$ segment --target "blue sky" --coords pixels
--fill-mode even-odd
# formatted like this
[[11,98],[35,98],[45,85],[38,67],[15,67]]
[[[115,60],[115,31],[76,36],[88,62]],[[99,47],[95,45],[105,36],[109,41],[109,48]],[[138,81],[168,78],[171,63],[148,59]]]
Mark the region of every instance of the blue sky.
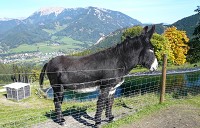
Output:
[[198,0],[1,0],[0,3],[0,18],[10,18],[27,17],[29,16],[41,8],[48,7],[63,7],[67,8],[86,7],[91,6],[109,9],[117,11],[119,11],[128,15],[133,18],[137,19],[143,23],[162,23],[160,22],[169,23],[173,23],[185,17],[195,14],[194,10],[196,9],[199,4],[200,6],[200,1]]

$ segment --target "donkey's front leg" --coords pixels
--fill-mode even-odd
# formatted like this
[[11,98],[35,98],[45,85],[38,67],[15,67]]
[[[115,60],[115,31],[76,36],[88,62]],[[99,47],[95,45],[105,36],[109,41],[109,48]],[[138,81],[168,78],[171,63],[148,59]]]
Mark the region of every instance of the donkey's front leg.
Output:
[[101,118],[102,112],[106,104],[106,99],[108,98],[109,92],[109,88],[104,88],[106,87],[102,88],[101,87],[100,92],[97,103],[97,108],[95,116],[95,125],[97,126],[101,124]]
[[117,79],[117,84],[112,86],[109,90],[109,94],[107,99],[106,97],[106,114],[105,112],[106,117],[110,123],[114,118],[114,115],[112,115],[112,108],[114,101],[114,96],[116,91],[118,87],[122,85],[124,81],[124,79]]

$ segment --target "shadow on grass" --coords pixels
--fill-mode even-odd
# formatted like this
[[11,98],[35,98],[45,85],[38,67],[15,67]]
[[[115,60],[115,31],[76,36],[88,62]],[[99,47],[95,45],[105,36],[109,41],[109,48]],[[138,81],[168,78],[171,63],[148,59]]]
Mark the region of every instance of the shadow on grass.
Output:
[[7,98],[7,94],[3,94],[4,97]]
[[[75,120],[81,124],[86,125],[84,126],[95,128],[95,121],[94,117],[91,117],[87,112],[87,110],[88,106],[80,107],[74,106],[72,107],[67,109],[63,111],[62,112],[64,117],[69,116],[73,117]],[[56,116],[55,111],[51,111],[47,113],[46,114],[45,116],[49,118],[50,119],[51,119],[56,123],[57,123],[56,120]],[[128,109],[133,109],[129,107],[122,101],[119,101],[122,103],[118,105]],[[103,120],[100,121],[104,122],[108,123],[110,121],[107,119]],[[66,122],[68,122],[67,119]],[[93,113],[95,112],[90,112]]]
[[[85,107],[75,107],[67,109],[62,112],[63,114],[63,116],[71,116],[78,122],[86,126],[90,127],[94,127],[95,126],[92,122],[91,124],[91,121],[95,121],[95,119],[89,115],[88,115],[86,111],[87,111],[87,108]],[[52,111],[48,113],[47,112],[45,116],[51,119],[56,123],[57,123],[56,120],[56,118],[55,111]]]

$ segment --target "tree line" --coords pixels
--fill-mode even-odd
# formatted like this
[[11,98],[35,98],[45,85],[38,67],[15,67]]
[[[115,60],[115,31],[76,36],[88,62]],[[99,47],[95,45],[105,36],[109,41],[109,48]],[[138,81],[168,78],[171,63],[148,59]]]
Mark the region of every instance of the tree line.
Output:
[[[190,41],[189,45],[190,49],[188,53],[188,58],[189,62],[194,63],[199,62],[200,60],[200,19],[199,17],[199,21],[197,26],[194,31],[193,36],[193,37]],[[197,6],[197,9],[194,11],[197,12],[200,16],[200,6]]]
[[42,67],[34,65],[26,64],[4,64],[0,63],[0,84],[5,84],[13,82],[22,82],[27,83],[34,82],[39,80],[39,76],[41,68]]

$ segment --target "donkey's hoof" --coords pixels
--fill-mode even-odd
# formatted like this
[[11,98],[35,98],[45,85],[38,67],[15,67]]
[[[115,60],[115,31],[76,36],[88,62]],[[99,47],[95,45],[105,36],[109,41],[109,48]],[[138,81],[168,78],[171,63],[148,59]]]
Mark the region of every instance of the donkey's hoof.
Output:
[[99,128],[99,127],[101,124],[101,122],[95,122],[94,128]]
[[65,120],[63,119],[60,120],[62,121],[58,121],[58,124],[62,126],[65,126]]
[[109,123],[113,121],[114,120],[114,116],[113,115],[109,117],[108,118],[107,116],[108,120]]
[[93,128],[100,128],[100,124],[102,123],[95,123],[95,124]]
[[60,122],[59,125],[64,126],[65,126],[65,122]]
[[61,122],[65,122],[65,119],[63,118],[61,118]]

